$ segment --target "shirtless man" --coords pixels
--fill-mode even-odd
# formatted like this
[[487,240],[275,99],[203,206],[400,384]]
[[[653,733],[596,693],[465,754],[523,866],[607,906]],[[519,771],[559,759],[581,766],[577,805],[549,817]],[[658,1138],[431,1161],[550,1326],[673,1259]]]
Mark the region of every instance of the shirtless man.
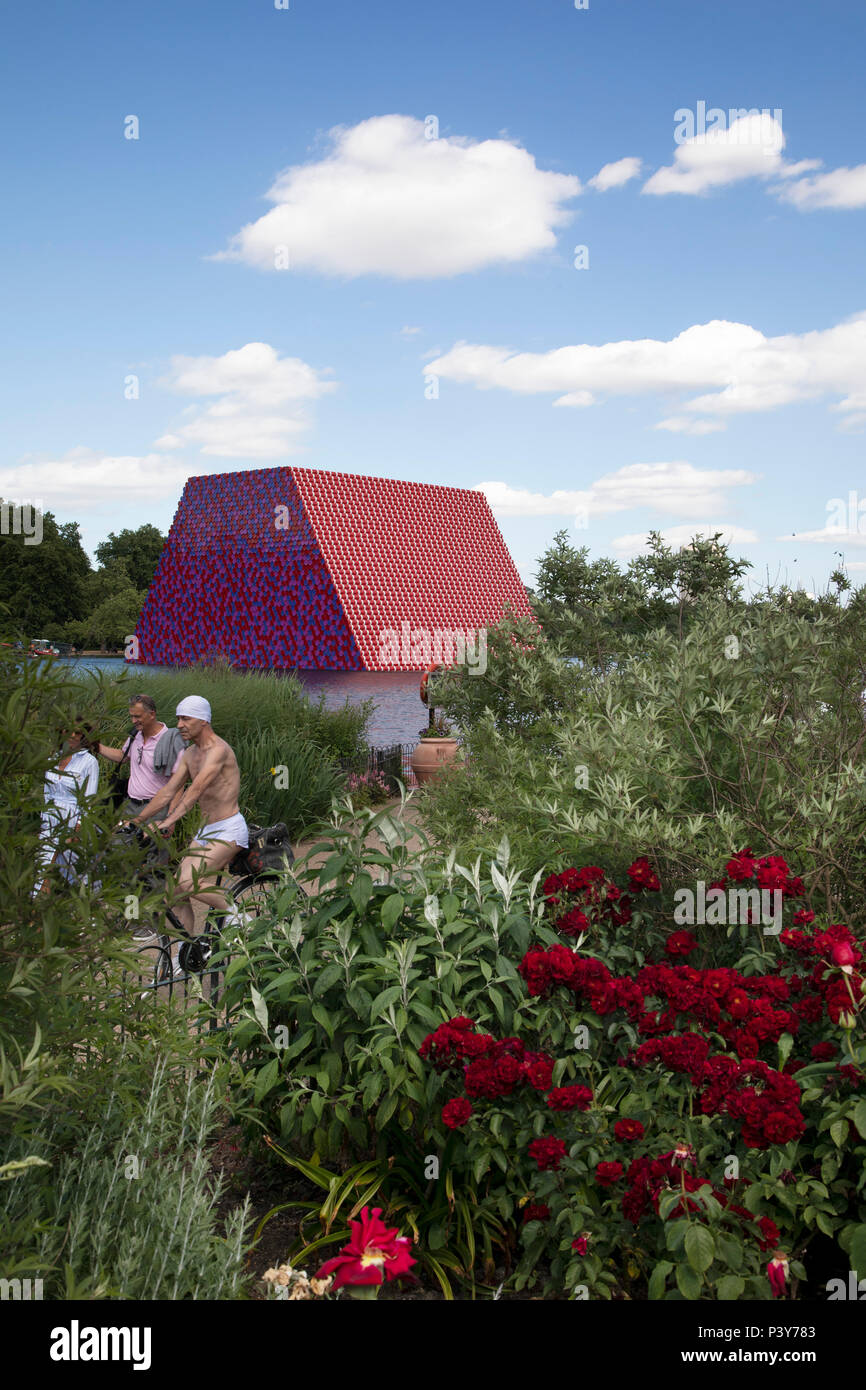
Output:
[[[172,808],[160,825],[166,833],[196,802],[200,803],[204,824],[195,836],[181,864],[177,878],[178,901],[173,904],[174,911],[186,930],[193,935],[195,921],[193,901],[226,911],[230,905],[227,896],[214,887],[207,890],[207,883],[226,867],[240,849],[249,846],[248,826],[238,807],[239,771],[234,751],[211,727],[211,709],[207,699],[188,695],[176,708],[177,726],[187,746],[168,782],[134,818],[132,824],[139,825],[173,802]],[[180,946],[174,945],[172,961],[173,974],[181,974],[176,955]],[[174,800],[188,779],[190,783],[179,799]]]

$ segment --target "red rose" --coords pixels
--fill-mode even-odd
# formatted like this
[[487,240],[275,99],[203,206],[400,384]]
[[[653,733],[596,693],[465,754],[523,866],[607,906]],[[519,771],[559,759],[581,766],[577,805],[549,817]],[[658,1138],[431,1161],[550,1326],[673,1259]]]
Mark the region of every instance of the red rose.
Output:
[[601,1186],[612,1186],[622,1178],[624,1170],[622,1162],[615,1162],[600,1162],[597,1166],[595,1172],[596,1182]]
[[586,1111],[593,1100],[593,1093],[590,1088],[579,1085],[573,1086],[559,1087],[552,1090],[547,1097],[547,1103],[550,1109],[556,1111],[566,1111],[574,1109]]
[[773,1298],[784,1297],[786,1280],[788,1271],[788,1260],[782,1252],[777,1251],[776,1256],[768,1263],[767,1271]]
[[321,1280],[335,1274],[332,1293],[344,1285],[380,1285],[387,1280],[393,1280],[409,1274],[410,1267],[417,1262],[410,1256],[410,1240],[398,1235],[398,1228],[386,1228],[380,1219],[382,1208],[374,1208],[371,1216],[369,1207],[364,1207],[360,1221],[351,1222],[352,1237],[336,1257],[326,1262],[315,1276]]
[[819,1042],[812,1047],[811,1052],[811,1057],[817,1061],[829,1061],[836,1055],[838,1048],[833,1043],[827,1042]]
[[834,944],[831,951],[831,957],[834,964],[844,970],[849,971],[855,965],[857,958],[851,946],[847,942],[841,941]]
[[467,1123],[473,1112],[471,1102],[463,1096],[447,1102],[442,1110],[442,1121],[449,1129],[458,1129]]
[[554,1064],[554,1059],[542,1053],[537,1054],[527,1054],[523,1066],[524,1072],[527,1080],[534,1089],[542,1091],[550,1089],[552,1081],[552,1075]]
[[769,1217],[762,1217],[757,1224],[762,1234],[761,1249],[764,1250],[775,1248],[778,1244],[780,1239],[780,1233],[775,1223]]
[[630,1119],[623,1119],[616,1122],[614,1126],[614,1133],[616,1138],[621,1141],[633,1141],[642,1138],[644,1134],[644,1127],[642,1123],[636,1120]]
[[735,855],[726,865],[726,874],[733,881],[742,881],[752,878],[755,872],[755,861],[751,856],[751,852],[746,849]]
[[697,948],[698,942],[690,932],[683,931],[673,933],[668,936],[665,946],[665,951],[672,956],[684,956]]
[[732,989],[725,999],[725,1006],[733,1018],[740,1019],[746,1018],[752,1009],[752,1003],[747,994],[741,989]]
[[646,857],[642,857],[637,860],[626,870],[635,890],[642,888],[648,891],[660,891],[661,886],[658,877],[652,869]]
[[564,1141],[554,1137],[546,1136],[533,1140],[528,1147],[528,1151],[541,1171],[548,1169],[558,1170],[562,1159],[566,1152],[566,1145]]
[[585,1256],[587,1253],[588,1244],[587,1239],[584,1235],[575,1239],[572,1243],[571,1248],[577,1252],[581,1256]]
[[550,1218],[550,1209],[545,1203],[530,1203],[523,1209],[523,1225],[533,1220],[546,1221]]

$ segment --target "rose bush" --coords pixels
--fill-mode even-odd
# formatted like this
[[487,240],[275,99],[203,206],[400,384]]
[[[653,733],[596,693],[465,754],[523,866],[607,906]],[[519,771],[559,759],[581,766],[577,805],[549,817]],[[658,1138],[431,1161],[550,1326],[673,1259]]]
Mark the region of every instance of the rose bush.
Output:
[[780,891],[791,923],[770,943],[764,935],[744,951],[738,938],[707,927],[669,934],[663,911],[651,922],[636,907],[637,894],[659,894],[661,884],[645,857],[628,867],[628,892],[594,865],[547,876],[543,885],[550,921],[563,940],[529,945],[518,967],[530,997],[543,1004],[519,1037],[480,1031],[465,1014],[444,1022],[422,1042],[419,1056],[458,1090],[442,1111],[447,1124],[459,1112],[461,1149],[452,1159],[480,1175],[496,1163],[527,1212],[517,1287],[531,1283],[537,1265],[548,1265],[548,1287],[579,1290],[577,1295],[732,1299],[782,1296],[783,1273],[797,1283],[810,1278],[809,1246],[816,1232],[835,1237],[863,1266],[866,1206],[863,1190],[866,1129],[863,948],[846,925],[816,926],[814,913],[797,906],[804,887],[780,855],[757,856],[747,848],[730,857],[717,888],[748,882]]

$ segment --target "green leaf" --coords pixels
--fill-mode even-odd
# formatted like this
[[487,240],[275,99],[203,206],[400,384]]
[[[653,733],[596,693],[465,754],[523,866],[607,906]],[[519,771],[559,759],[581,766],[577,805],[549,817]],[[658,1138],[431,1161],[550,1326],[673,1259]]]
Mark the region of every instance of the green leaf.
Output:
[[316,998],[326,992],[332,985],[343,978],[344,972],[342,965],[336,963],[332,963],[325,967],[321,972],[314,986],[313,993]]
[[849,1253],[851,1269],[858,1273],[858,1277],[866,1277],[866,1228],[866,1224],[856,1226],[850,1236],[849,1243]]
[[858,1132],[862,1138],[866,1139],[866,1099],[861,1099],[856,1105],[852,1116],[853,1122]]
[[331,855],[322,867],[318,877],[318,890],[321,891],[327,883],[338,876],[345,866],[348,860],[348,854],[344,852]]
[[392,1117],[397,1106],[399,1098],[397,1094],[392,1094],[387,1096],[378,1109],[375,1122],[377,1131],[381,1131]]
[[390,1005],[400,999],[403,988],[399,985],[388,987],[381,992],[372,1003],[370,1010],[370,1023],[374,1022],[378,1016],[387,1010]]
[[719,1234],[716,1239],[719,1256],[734,1270],[738,1270],[742,1267],[743,1257],[743,1251],[740,1242],[731,1236]]
[[263,997],[255,987],[251,985],[250,990],[250,995],[256,1020],[258,1021],[263,1032],[267,1033],[268,1029],[268,1009]]
[[404,910],[405,904],[403,896],[397,892],[389,896],[383,904],[381,912],[381,919],[383,927],[386,931],[390,931]]
[[745,1280],[735,1275],[726,1275],[719,1279],[715,1286],[718,1300],[723,1301],[733,1301],[740,1298],[745,1288]]
[[272,1089],[279,1079],[279,1059],[275,1057],[268,1061],[265,1066],[260,1069],[256,1077],[254,1092],[254,1101],[258,1105],[267,1093]]
[[789,1058],[794,1042],[794,1037],[789,1033],[783,1032],[778,1041],[778,1067],[780,1071]]
[[711,1265],[715,1257],[715,1242],[709,1229],[703,1225],[692,1224],[686,1233],[684,1241],[684,1250],[689,1263],[693,1269],[699,1273],[705,1272]]
[[834,1143],[838,1147],[843,1147],[847,1140],[849,1127],[847,1120],[842,1119],[838,1119],[831,1124],[829,1128],[830,1135]]
[[700,1296],[702,1286],[700,1276],[688,1264],[677,1264],[676,1279],[677,1285],[684,1298],[691,1301],[697,1300]]
[[372,895],[373,889],[373,880],[369,874],[363,871],[356,874],[349,889],[349,894],[352,902],[359,914],[363,913]]
[[648,1300],[659,1300],[663,1298],[665,1287],[666,1278],[674,1267],[673,1263],[669,1261],[660,1261],[655,1267],[648,1283]]
[[324,1029],[330,1040],[334,1036],[334,1024],[326,1008],[320,1003],[316,1003],[312,1005],[311,1010],[313,1017]]

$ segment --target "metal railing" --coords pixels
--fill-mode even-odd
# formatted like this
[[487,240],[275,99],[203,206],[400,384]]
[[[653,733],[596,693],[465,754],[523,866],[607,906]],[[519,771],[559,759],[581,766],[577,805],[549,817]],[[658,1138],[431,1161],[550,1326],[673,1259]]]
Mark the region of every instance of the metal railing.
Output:
[[387,747],[371,747],[358,754],[339,759],[340,770],[361,777],[373,774],[381,776],[392,795],[399,795],[395,779],[399,778],[407,788],[414,787],[418,784],[411,766],[411,757],[417,744],[396,743]]

